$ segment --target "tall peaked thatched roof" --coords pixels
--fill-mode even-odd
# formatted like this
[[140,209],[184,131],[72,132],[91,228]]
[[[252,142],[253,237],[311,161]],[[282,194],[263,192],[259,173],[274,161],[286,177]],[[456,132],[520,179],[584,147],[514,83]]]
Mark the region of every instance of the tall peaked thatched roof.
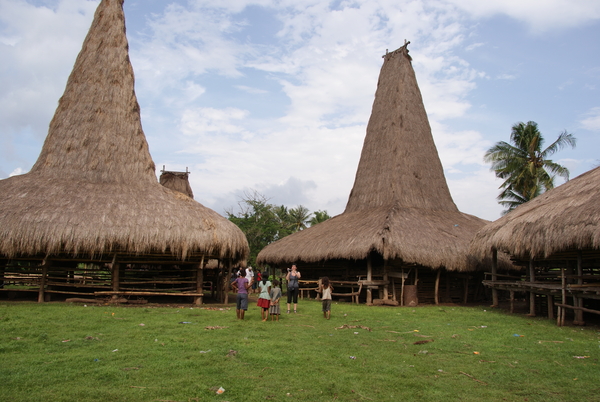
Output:
[[506,215],[482,228],[475,236],[471,245],[472,252],[482,256],[491,255],[493,248],[502,251],[523,260],[533,259],[546,259],[557,253],[574,250],[593,249],[600,251],[600,166],[579,176],[549,191],[520,206]]
[[402,208],[416,208],[440,211],[459,212],[451,197],[433,138],[421,95],[406,45],[384,56],[384,61],[379,77],[378,85],[357,171],[354,185],[349,198],[345,212],[349,212],[391,205]]
[[32,173],[68,176],[74,179],[96,182],[129,183],[142,181],[147,184],[156,182],[155,169],[141,124],[140,109],[134,90],[134,76],[128,53],[128,44],[125,32],[125,18],[122,8],[123,0],[108,0],[100,4],[69,78],[65,89],[50,125],[48,135],[37,161],[31,169]]
[[61,98],[39,158],[29,173],[0,181],[0,193],[4,196],[0,208],[0,256],[68,254],[75,255],[97,255],[115,252],[134,254],[162,253],[183,259],[195,254],[205,254],[220,258],[231,258],[235,261],[244,261],[249,253],[246,237],[236,226],[215,212],[179,193],[161,186],[156,179],[154,166],[140,121],[140,109],[135,95],[133,70],[129,59],[122,0],[102,0]]
[[354,185],[344,213],[310,228],[287,237],[266,247],[258,256],[258,262],[276,264],[295,261],[313,262],[331,259],[364,259],[374,250],[388,260],[399,259],[406,263],[413,263],[436,268],[444,267],[454,270],[466,270],[467,245],[472,235],[487,222],[481,219],[459,212],[451,197],[433,139],[429,123],[406,45],[385,55]]

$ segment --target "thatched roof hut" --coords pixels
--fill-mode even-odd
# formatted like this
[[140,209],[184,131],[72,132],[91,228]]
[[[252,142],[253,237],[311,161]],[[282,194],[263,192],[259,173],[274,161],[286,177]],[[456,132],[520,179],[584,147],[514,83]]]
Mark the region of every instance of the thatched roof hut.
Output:
[[[558,325],[564,325],[566,308],[574,311],[574,323],[584,325],[583,312],[599,314],[597,300],[589,305],[587,299],[600,299],[600,289],[597,278],[600,272],[600,207],[598,201],[600,194],[600,166],[579,176],[547,192],[520,206],[501,218],[483,227],[473,238],[470,249],[473,254],[481,258],[492,258],[492,279],[483,283],[493,289],[495,306],[498,302],[498,290],[508,290],[511,294],[511,310],[514,292],[530,291],[530,315],[536,315],[536,296],[543,295],[547,296],[548,318],[554,318],[554,298],[562,297],[557,311]],[[525,267],[526,281],[509,279],[496,275],[495,262],[498,252],[507,253],[517,266]],[[573,302],[572,306],[567,305],[567,294]]]
[[4,194],[0,208],[0,259],[24,258],[28,256],[44,258],[89,258],[115,260],[141,258],[175,262],[198,261],[202,258],[218,258],[237,263],[244,262],[249,252],[245,236],[235,225],[217,213],[186,196],[160,185],[156,179],[155,170],[140,120],[140,110],[134,90],[134,73],[129,59],[122,0],[102,0],[60,100],[39,158],[29,173],[0,181],[0,193]]
[[194,198],[193,193],[189,181],[189,176],[190,172],[186,168],[186,172],[166,171],[163,166],[163,169],[159,178],[159,183],[164,186],[172,190],[177,191],[188,196],[193,199]]
[[482,219],[460,212],[452,200],[434,142],[421,95],[406,45],[385,55],[354,185],[344,212],[333,218],[273,243],[261,251],[257,260],[260,264],[287,264],[294,262],[314,263],[337,259],[352,260],[365,260],[376,253],[390,269],[416,265],[436,270],[442,268],[452,271],[468,271],[474,267],[467,263],[467,248],[472,235],[487,222]]
[[600,167],[585,173],[547,192],[520,206],[508,214],[482,228],[473,238],[471,248],[472,252],[482,257],[490,256],[494,249],[510,254],[514,259],[525,261],[532,259],[537,260],[565,259],[565,254],[573,254],[575,250],[585,250],[589,253],[594,253],[600,258],[600,175]]

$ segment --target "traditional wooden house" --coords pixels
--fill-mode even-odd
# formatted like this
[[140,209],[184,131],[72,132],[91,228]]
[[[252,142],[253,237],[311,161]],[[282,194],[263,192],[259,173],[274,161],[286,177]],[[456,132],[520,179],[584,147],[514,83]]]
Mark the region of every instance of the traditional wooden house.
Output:
[[441,301],[465,301],[480,290],[477,280],[469,280],[477,265],[468,258],[467,248],[472,237],[487,221],[459,211],[453,201],[445,179],[406,44],[400,48],[385,55],[354,185],[343,213],[326,221],[277,241],[264,248],[258,255],[257,263],[283,267],[296,261],[304,277],[315,279],[326,275],[337,282],[337,287],[352,286],[349,293],[357,297],[364,289],[367,302],[372,302],[371,290],[379,289],[379,302],[389,304],[415,304],[418,289],[418,300],[437,303]]
[[[566,310],[574,311],[574,324],[583,324],[583,312],[600,314],[600,238],[600,167],[581,175],[535,198],[478,231],[472,240],[471,251],[476,256],[495,260],[499,252],[509,254],[515,265],[521,267],[526,273],[526,278],[508,278],[500,276],[494,264],[491,278],[483,283],[496,291],[503,290],[510,292],[512,302],[515,292],[525,292],[530,294],[530,315],[536,315],[536,307],[545,301],[549,318],[554,318],[556,308],[559,326],[564,323]],[[498,303],[496,295],[494,303]]]
[[134,74],[129,59],[122,0],[101,0],[52,121],[39,158],[29,173],[0,181],[0,274],[4,282],[3,291],[13,295],[17,292],[36,292],[39,301],[47,300],[52,295],[153,298],[164,296],[182,296],[200,303],[203,295],[204,265],[210,258],[220,260],[225,267],[245,263],[249,250],[245,235],[228,220],[185,195],[159,185],[140,119],[140,110],[134,90]]

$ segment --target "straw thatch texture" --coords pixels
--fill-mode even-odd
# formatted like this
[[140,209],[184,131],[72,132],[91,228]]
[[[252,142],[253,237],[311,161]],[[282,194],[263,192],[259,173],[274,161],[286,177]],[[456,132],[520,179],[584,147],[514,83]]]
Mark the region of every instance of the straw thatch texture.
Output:
[[373,250],[388,260],[399,259],[406,263],[423,265],[436,269],[441,267],[459,271],[473,269],[467,262],[467,248],[472,235],[488,221],[459,212],[451,197],[433,139],[414,72],[406,45],[385,56],[381,72],[354,185],[344,213],[310,228],[287,237],[268,246],[260,252],[257,259],[258,263],[282,264],[296,261],[313,262],[331,259],[366,259]]
[[349,198],[345,212],[379,207],[384,205],[430,210],[458,212],[449,191],[435,145],[419,88],[406,46],[385,55],[369,122],[354,185]]
[[49,128],[49,132],[37,161],[31,169],[31,173],[43,173],[92,182],[132,183],[156,183],[155,166],[150,156],[146,139],[141,126],[139,105],[134,90],[134,75],[129,59],[122,0],[105,0],[99,5],[90,29],[86,37]]
[[600,168],[595,168],[547,192],[520,206],[508,214],[482,228],[475,236],[471,244],[471,251],[480,256],[489,256],[494,248],[523,260],[534,259],[546,259],[557,253],[572,250],[600,249]]
[[163,171],[160,176],[159,183],[163,186],[186,195],[191,198],[194,198],[192,189],[189,183],[189,172],[181,172]]
[[483,225],[481,220],[471,215],[438,211],[424,211],[417,208],[403,208],[394,206],[344,213],[307,229],[286,237],[264,248],[258,256],[258,263],[280,264],[300,261],[310,263],[324,260],[339,259],[361,260],[367,258],[371,251],[377,251],[387,260],[400,259],[408,264],[418,264],[436,269],[442,267],[452,270],[461,271],[468,270],[465,251],[472,234]]
[[165,253],[181,259],[197,253],[240,261],[246,260],[249,250],[245,236],[233,223],[188,197],[164,187],[158,183],[140,120],[140,112],[134,90],[134,77],[128,54],[128,45],[125,33],[122,0],[102,0],[49,128],[49,133],[37,162],[29,173],[0,181],[0,193],[4,196],[0,205],[0,255],[8,257],[43,254],[99,255],[116,251],[130,254]]

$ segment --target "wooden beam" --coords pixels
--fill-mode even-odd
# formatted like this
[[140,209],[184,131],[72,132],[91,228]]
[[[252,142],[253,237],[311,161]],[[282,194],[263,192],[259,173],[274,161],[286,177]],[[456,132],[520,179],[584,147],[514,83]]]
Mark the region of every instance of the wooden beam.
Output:
[[[372,262],[371,255],[370,252],[367,258],[367,282],[371,282],[372,280]],[[372,291],[368,286],[367,288],[367,299],[366,301],[367,305],[373,304],[372,303]]]
[[[529,298],[530,310],[528,316],[534,317],[536,315],[535,308],[535,292],[529,292]],[[531,283],[535,282],[535,269],[533,259],[531,258],[529,262],[529,271],[530,281]]]
[[435,281],[435,285],[434,296],[435,304],[438,305],[439,303],[439,286],[441,273],[441,269],[442,268],[438,269]]
[[226,270],[227,274],[224,278],[224,282],[222,288],[224,292],[223,302],[224,304],[228,304],[229,300],[229,294],[230,282],[232,267],[232,262],[230,258],[229,258],[227,259],[226,260]]
[[52,261],[46,258],[45,258],[42,263],[42,275],[40,279],[40,285],[38,295],[38,302],[41,303],[45,301],[45,291],[47,276],[48,268],[52,265]]
[[401,288],[400,301],[400,305],[403,306],[404,306],[404,292],[405,282],[406,278],[404,274],[404,268],[402,268],[401,277]]
[[600,312],[599,310],[595,310],[582,307],[568,305],[566,304],[556,304],[557,306],[562,308],[565,309],[572,309],[576,311],[583,311],[596,314],[600,314]]
[[565,271],[564,267],[561,267],[561,287],[562,299],[561,304],[557,304],[558,308],[558,312],[557,323],[558,326],[562,326],[564,325],[565,315],[565,309],[566,308],[562,307],[566,305],[566,284]]
[[[495,247],[492,251],[492,281],[497,281],[497,273],[498,261],[497,250]],[[496,288],[492,288],[492,307],[498,307],[499,304],[498,291]]]
[[115,253],[112,260],[111,265],[111,276],[112,290],[115,291],[119,291],[120,289],[120,265],[118,261],[117,260],[117,254]]
[[383,279],[384,281],[388,281],[388,284],[383,286],[383,298],[384,300],[388,300],[389,296],[388,285],[389,287],[388,273],[388,269],[387,260],[384,260],[383,273]]
[[[202,293],[203,291],[204,273],[204,255],[203,255],[200,262],[197,267],[196,276],[196,292],[198,293]],[[197,305],[202,305],[202,301],[203,303],[202,297],[195,297],[194,300],[194,304]]]
[[547,299],[548,317],[551,321],[552,320],[554,319],[554,296],[550,295],[547,295]]
[[[577,297],[573,296],[574,306],[581,308],[575,310],[574,315],[575,315],[573,323],[575,325],[585,325],[583,318],[583,312],[586,310],[582,310],[583,306],[583,297]],[[578,250],[577,257],[577,285],[583,285],[583,268],[582,255],[581,250]]]

